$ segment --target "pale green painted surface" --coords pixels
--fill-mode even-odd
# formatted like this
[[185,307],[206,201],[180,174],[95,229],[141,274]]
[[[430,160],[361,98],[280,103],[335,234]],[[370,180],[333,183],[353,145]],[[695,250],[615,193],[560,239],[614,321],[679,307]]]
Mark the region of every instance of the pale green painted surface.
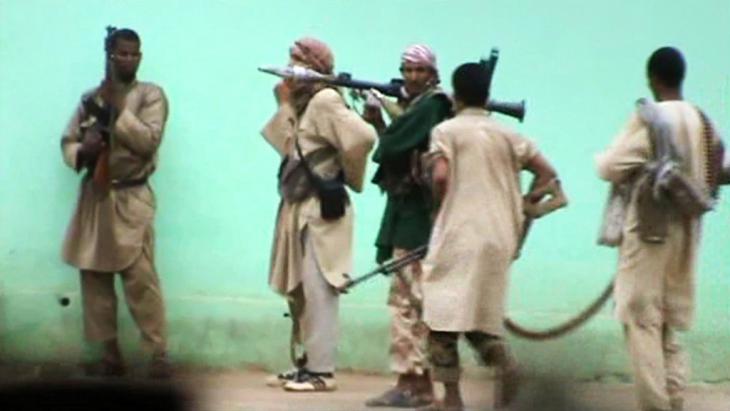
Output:
[[[444,80],[459,63],[476,59],[497,45],[502,50],[493,90],[496,99],[528,99],[527,122],[520,124],[504,119],[535,140],[558,167],[572,205],[535,225],[523,258],[514,266],[510,308],[513,317],[529,325],[546,326],[568,317],[597,296],[615,267],[615,252],[593,245],[607,187],[594,176],[593,155],[605,146],[626,120],[635,99],[646,95],[644,63],[651,50],[668,43],[683,49],[689,62],[686,97],[702,105],[723,131],[730,127],[730,5],[728,1],[652,0],[588,1],[583,0],[419,1],[162,1],[0,0],[0,345],[6,357],[27,360],[76,360],[83,355],[77,274],[59,261],[60,243],[74,203],[78,177],[61,163],[59,137],[81,93],[102,78],[102,38],[106,24],[134,27],[142,35],[144,56],[140,77],[164,86],[172,106],[158,171],[153,180],[158,197],[157,256],[169,310],[171,353],[177,361],[224,367],[258,363],[271,368],[287,365],[288,320],[281,316],[286,304],[266,287],[269,248],[277,199],[273,181],[278,159],[257,133],[274,108],[271,92],[275,79],[256,72],[255,66],[286,63],[288,46],[300,35],[312,34],[332,44],[338,71],[351,71],[356,77],[384,81],[396,76],[400,51],[411,42],[427,42],[437,51]],[[695,379],[714,380],[730,378],[730,319],[727,303],[730,292],[730,243],[727,199],[719,211],[709,216],[701,259],[697,326],[685,339],[693,356]],[[608,310],[574,336],[548,343],[516,342],[517,354],[529,365],[589,377],[627,373],[620,328]],[[343,297],[340,366],[374,370],[387,369],[386,280],[378,279]],[[356,198],[356,268],[361,273],[372,267],[374,238],[384,198],[371,184]],[[125,350],[136,351],[136,334],[126,312],[120,307]],[[63,309],[55,298],[68,293],[73,304]]]

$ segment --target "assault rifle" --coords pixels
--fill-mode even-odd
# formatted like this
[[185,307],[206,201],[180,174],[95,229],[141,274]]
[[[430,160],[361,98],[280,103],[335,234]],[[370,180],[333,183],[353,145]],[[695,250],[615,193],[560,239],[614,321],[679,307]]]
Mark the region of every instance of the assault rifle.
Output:
[[[533,203],[528,201],[524,201],[524,205],[525,221],[514,259],[519,258],[521,250],[523,246],[533,221],[566,206],[568,203],[567,197],[562,190],[559,180],[553,179],[546,185],[532,192],[532,193],[544,196],[539,202]],[[361,283],[366,281],[379,274],[387,275],[424,258],[428,250],[427,245],[423,245],[396,258],[392,258],[382,263],[372,270],[355,278],[348,280],[343,289],[348,290]]]
[[[85,98],[82,102],[87,116],[86,120],[82,123],[82,132],[86,135],[91,135],[101,137],[105,145],[97,155],[96,158],[88,159],[87,167],[94,183],[101,191],[108,191],[111,184],[109,165],[110,126],[112,122],[114,114],[111,108],[105,105],[101,96],[101,86],[96,92]],[[107,26],[104,41],[105,63],[105,81],[112,81],[113,73],[110,60],[112,51],[111,44],[112,34],[117,30],[112,26]]]
[[397,258],[392,258],[384,262],[369,272],[347,282],[343,288],[346,290],[351,288],[379,274],[387,275],[424,258],[427,252],[427,245],[423,245]]

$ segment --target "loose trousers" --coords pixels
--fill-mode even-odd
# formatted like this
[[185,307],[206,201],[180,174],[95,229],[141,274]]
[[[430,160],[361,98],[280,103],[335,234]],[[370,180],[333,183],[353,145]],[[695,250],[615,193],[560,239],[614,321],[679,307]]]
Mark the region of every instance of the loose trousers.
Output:
[[290,296],[290,307],[291,317],[294,322],[292,344],[302,344],[306,356],[306,362],[302,365],[309,371],[320,373],[330,373],[335,371],[338,335],[339,294],[326,280],[318,264],[312,243],[306,230],[303,235],[304,251],[303,271],[301,277],[301,283]]
[[[144,347],[156,353],[164,353],[166,349],[166,328],[165,309],[158,276],[154,263],[154,239],[152,229],[146,235],[140,256],[131,265],[120,272],[126,302],[129,310],[141,333]],[[117,298],[114,287],[115,273],[82,270],[80,276],[84,318],[84,327],[86,339],[93,342],[102,342],[117,339]]]
[[683,401],[683,395],[688,375],[688,360],[672,329],[665,325],[653,325],[629,321],[624,326],[626,343],[631,357],[638,400],[642,411],[675,410],[681,410]]

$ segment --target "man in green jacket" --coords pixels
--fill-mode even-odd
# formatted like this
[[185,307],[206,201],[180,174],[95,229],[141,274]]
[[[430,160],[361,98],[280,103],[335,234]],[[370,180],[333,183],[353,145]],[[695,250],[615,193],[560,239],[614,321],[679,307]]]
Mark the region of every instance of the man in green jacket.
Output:
[[[403,111],[394,116],[389,126],[384,128],[380,110],[366,109],[364,117],[379,129],[379,144],[372,159],[379,165],[373,180],[388,197],[376,243],[378,263],[398,257],[428,242],[431,226],[432,200],[428,183],[423,180],[420,158],[428,149],[430,132],[433,127],[451,115],[452,110],[450,98],[438,87],[439,79],[435,54],[426,45],[412,45],[406,49],[402,55],[400,70],[404,78],[403,97],[397,102]],[[391,369],[399,375],[396,386],[377,397],[371,398],[366,402],[366,406],[415,407],[430,403],[433,398],[433,388],[430,379],[425,347],[428,330],[422,321],[421,262],[415,262],[393,274],[388,303],[392,313],[391,336]]]

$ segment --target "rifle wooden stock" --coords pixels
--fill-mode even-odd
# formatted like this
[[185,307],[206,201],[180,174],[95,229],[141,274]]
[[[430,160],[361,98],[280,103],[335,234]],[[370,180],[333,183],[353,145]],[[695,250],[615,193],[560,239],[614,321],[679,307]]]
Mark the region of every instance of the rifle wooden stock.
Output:
[[104,192],[108,192],[111,186],[111,182],[109,166],[109,157],[110,151],[107,144],[101,151],[97,158],[94,168],[92,179],[97,188]]
[[[103,138],[105,144],[98,156],[95,163],[93,171],[92,179],[97,188],[105,192],[109,191],[111,187],[110,168],[109,164],[111,131],[110,130],[112,124],[114,119],[114,113],[112,109],[111,115],[109,129],[103,130],[104,126],[97,121],[94,126],[99,128],[99,133]],[[112,50],[112,34],[116,31],[116,27],[109,25],[105,27],[106,35],[104,40],[105,62],[105,81],[113,81],[113,71],[110,65],[110,61]],[[97,100],[101,99],[97,95]]]

